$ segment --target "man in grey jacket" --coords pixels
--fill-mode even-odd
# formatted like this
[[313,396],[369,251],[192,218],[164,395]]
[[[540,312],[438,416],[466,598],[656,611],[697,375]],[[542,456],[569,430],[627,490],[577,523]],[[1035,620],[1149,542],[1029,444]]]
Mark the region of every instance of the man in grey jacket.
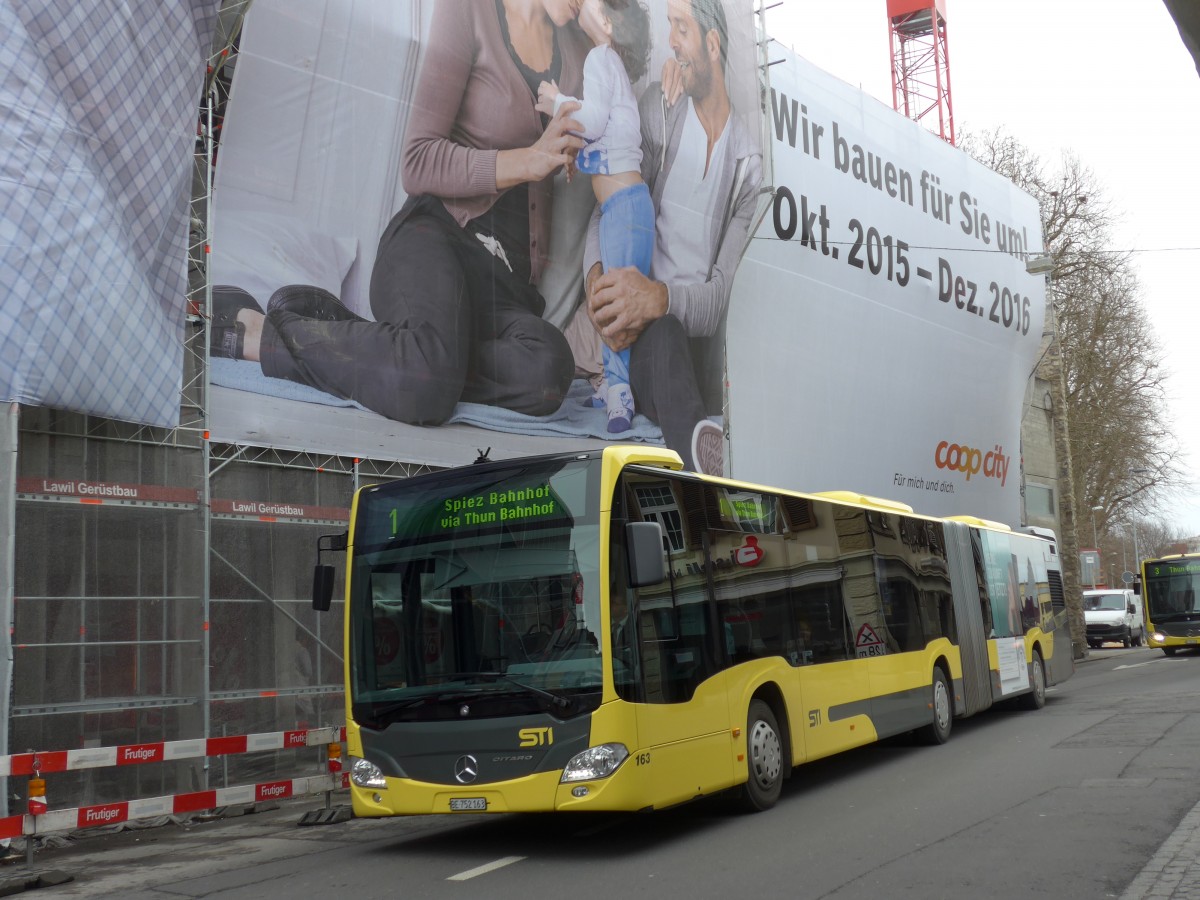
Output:
[[729,33],[721,0],[667,0],[676,79],[682,83],[683,96],[671,103],[659,82],[650,85],[641,98],[642,178],[650,189],[656,216],[656,239],[650,279],[631,267],[602,272],[595,217],[589,230],[585,261],[588,314],[600,337],[615,350],[631,347],[630,377],[637,408],[660,426],[667,446],[680,452],[686,468],[723,475],[723,432],[707,416],[721,412],[724,334],[732,281],[755,214],[763,164],[761,148],[734,112],[725,80]]

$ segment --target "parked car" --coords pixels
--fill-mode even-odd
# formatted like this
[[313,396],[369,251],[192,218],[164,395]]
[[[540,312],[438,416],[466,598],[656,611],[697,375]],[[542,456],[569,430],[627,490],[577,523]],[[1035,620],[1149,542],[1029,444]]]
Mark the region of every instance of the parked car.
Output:
[[1141,597],[1129,589],[1097,589],[1083,591],[1083,605],[1086,627],[1086,640],[1090,647],[1097,648],[1107,641],[1120,641],[1124,647],[1141,646],[1144,640],[1144,619]]

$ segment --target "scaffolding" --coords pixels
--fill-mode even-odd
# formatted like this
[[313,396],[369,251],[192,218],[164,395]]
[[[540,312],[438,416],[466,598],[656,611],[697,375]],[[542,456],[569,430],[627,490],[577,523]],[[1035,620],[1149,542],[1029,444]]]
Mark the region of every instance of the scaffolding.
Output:
[[[428,465],[213,442],[209,436],[208,329],[213,174],[247,0],[230,0],[223,5],[199,103],[192,171],[186,331],[178,427],[153,427],[49,408],[9,405],[2,443],[10,468],[0,489],[0,533],[8,566],[0,608],[12,614],[0,675],[13,690],[3,710],[7,726],[0,754],[143,743],[340,725],[343,721],[340,615],[315,614],[309,600],[318,535],[346,529],[352,495],[361,483],[405,478],[432,470]],[[56,802],[94,805],[140,795],[220,787],[294,770],[300,749],[214,761],[208,759],[67,773],[55,777]]]

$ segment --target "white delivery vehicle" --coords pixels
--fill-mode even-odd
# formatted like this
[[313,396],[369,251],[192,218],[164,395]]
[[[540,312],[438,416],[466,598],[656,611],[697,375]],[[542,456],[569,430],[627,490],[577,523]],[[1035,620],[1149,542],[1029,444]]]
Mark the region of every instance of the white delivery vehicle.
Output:
[[1142,645],[1144,638],[1144,622],[1141,596],[1128,589],[1097,589],[1083,591],[1083,605],[1086,627],[1086,641],[1091,648],[1099,648],[1103,642],[1119,641],[1125,647]]

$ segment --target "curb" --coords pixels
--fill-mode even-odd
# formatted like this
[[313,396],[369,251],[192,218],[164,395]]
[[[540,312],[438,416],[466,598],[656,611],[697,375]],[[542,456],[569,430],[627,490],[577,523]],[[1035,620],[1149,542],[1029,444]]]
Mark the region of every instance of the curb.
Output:
[[74,876],[59,869],[35,869],[20,872],[10,875],[0,876],[0,896],[9,896],[33,889],[58,886],[74,881]]

